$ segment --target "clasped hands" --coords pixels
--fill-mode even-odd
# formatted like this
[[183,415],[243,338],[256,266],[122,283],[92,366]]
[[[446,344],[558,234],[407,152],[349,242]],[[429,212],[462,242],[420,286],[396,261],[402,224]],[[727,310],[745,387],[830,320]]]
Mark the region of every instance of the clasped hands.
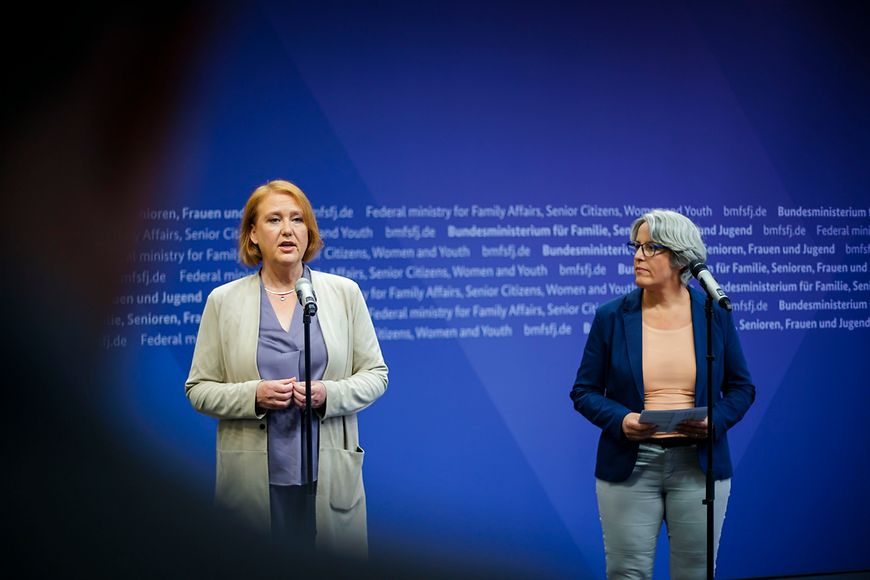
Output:
[[[648,423],[642,423],[639,421],[640,413],[629,413],[623,418],[622,425],[623,431],[628,439],[634,441],[642,441],[648,439],[657,432],[657,425]],[[707,418],[700,420],[689,420],[681,422],[677,427],[676,432],[694,438],[706,438],[708,434],[708,427]]]
[[[256,403],[258,407],[268,410],[279,410],[288,408],[292,405],[303,409],[305,405],[305,383],[297,381],[296,377],[286,379],[270,380],[263,380],[257,385],[256,394]],[[325,386],[321,381],[311,381],[311,408],[321,408],[325,403],[327,394]]]

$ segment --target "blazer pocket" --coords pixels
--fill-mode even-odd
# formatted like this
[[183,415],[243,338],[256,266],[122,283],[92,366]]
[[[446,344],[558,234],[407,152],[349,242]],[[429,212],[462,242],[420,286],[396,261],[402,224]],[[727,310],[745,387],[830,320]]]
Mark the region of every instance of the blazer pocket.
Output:
[[319,459],[320,483],[326,483],[326,490],[330,505],[334,510],[346,512],[356,507],[362,500],[364,496],[364,490],[362,476],[362,469],[365,453],[363,449],[358,446],[355,451],[329,447],[321,449]]

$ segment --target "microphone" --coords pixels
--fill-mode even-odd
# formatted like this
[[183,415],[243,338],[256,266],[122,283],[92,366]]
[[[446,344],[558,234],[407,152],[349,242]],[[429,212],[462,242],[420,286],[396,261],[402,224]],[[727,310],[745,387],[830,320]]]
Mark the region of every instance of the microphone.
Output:
[[311,282],[306,278],[300,277],[295,284],[295,288],[299,302],[306,311],[310,311],[310,315],[316,313],[317,309],[316,297]]
[[729,312],[733,309],[730,300],[720,286],[708,269],[705,263],[699,260],[695,260],[689,263],[689,268],[692,274],[698,281],[714,302]]

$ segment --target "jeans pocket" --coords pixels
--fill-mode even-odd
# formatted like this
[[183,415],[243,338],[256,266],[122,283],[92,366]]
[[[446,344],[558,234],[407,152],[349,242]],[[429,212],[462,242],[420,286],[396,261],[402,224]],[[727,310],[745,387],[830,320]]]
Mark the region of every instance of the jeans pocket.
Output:
[[663,449],[649,444],[641,443],[639,447],[637,460],[635,464],[635,470],[646,468],[660,458],[664,451]]

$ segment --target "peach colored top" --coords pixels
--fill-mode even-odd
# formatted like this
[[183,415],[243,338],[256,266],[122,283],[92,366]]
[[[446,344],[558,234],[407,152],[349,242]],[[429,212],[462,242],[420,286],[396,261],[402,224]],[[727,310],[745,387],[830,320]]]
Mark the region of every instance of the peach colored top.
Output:
[[[682,328],[665,330],[655,328],[643,322],[642,339],[642,358],[644,389],[644,409],[663,410],[690,408],[694,407],[695,395],[696,367],[693,328],[691,323]],[[653,437],[659,437],[673,434],[657,434]]]

